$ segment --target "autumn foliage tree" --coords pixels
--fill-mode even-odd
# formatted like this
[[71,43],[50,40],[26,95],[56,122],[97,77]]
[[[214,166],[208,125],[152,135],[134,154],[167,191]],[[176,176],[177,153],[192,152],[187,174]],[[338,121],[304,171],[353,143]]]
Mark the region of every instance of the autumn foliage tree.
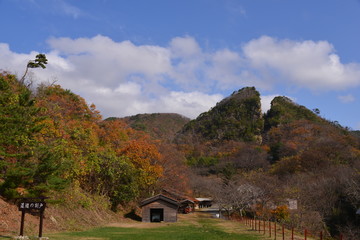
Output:
[[344,134],[342,130],[334,127],[329,124],[323,124],[311,122],[307,120],[299,120],[273,128],[268,133],[268,143],[270,147],[270,153],[271,161],[275,163],[272,167],[272,171],[279,175],[293,174],[299,172],[315,171],[336,165],[353,164],[358,161],[360,156],[356,140],[349,134]]
[[155,145],[146,134],[131,128],[121,120],[103,121],[94,105],[88,106],[83,98],[57,85],[43,86],[38,89],[38,106],[43,109],[42,114],[46,117],[43,122],[46,127],[37,135],[39,140],[48,146],[52,152],[55,146],[62,151],[64,158],[60,157],[58,161],[63,163],[67,168],[64,177],[79,184],[82,188],[90,192],[109,196],[114,210],[118,204],[133,200],[143,191],[155,184],[162,173],[162,168],[159,164],[160,155]]
[[129,141],[124,147],[120,153],[125,156],[129,158],[132,163],[140,170],[140,182],[144,187],[148,187],[156,183],[156,182],[161,175],[163,170],[161,166],[158,164],[160,159],[160,155],[155,145],[153,144],[149,144],[149,139],[145,136],[139,139]]
[[[47,195],[72,186],[78,187],[93,194],[103,195],[109,198],[113,211],[120,204],[133,201],[142,194],[147,195],[149,190],[158,183],[163,171],[161,164],[161,156],[155,143],[146,133],[132,129],[122,121],[104,121],[94,105],[88,105],[84,99],[70,91],[53,84],[40,84],[35,93],[14,75],[3,73],[0,78],[0,194],[10,199],[15,197]],[[32,62],[41,66],[46,62]]]

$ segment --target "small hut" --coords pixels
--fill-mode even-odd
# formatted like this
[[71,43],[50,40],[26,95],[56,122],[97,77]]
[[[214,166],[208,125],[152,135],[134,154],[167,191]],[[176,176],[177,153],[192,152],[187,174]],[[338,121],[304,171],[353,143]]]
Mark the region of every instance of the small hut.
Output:
[[181,213],[188,214],[186,213],[191,213],[191,212],[195,211],[195,202],[189,199],[185,199],[185,200],[180,201],[180,206],[178,212]]
[[177,214],[179,206],[179,202],[176,200],[162,194],[157,195],[146,199],[141,202],[140,206],[142,209],[142,222],[162,222],[160,221],[169,222],[176,222],[177,220]]

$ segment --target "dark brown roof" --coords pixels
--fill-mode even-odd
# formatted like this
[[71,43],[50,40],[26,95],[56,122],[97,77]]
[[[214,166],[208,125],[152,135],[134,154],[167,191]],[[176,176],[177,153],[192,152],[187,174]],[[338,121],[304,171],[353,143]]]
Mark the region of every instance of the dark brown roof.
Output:
[[174,205],[179,206],[179,202],[175,199],[169,197],[162,194],[157,194],[159,195],[156,195],[152,197],[148,198],[144,200],[140,203],[140,207],[142,207],[143,206],[151,203],[158,200],[162,200],[169,203]]
[[189,199],[184,199],[186,200],[182,200],[181,203],[195,203],[195,202]]
[[162,190],[162,194],[167,195],[165,196],[170,196],[172,198],[178,200],[176,201],[180,201],[186,198],[184,195],[174,190],[171,190],[163,188]]
[[163,188],[162,190],[162,194],[163,194],[177,200],[178,201],[190,200],[190,201],[194,202],[198,202],[195,198],[187,196],[180,192],[173,189],[167,189]]

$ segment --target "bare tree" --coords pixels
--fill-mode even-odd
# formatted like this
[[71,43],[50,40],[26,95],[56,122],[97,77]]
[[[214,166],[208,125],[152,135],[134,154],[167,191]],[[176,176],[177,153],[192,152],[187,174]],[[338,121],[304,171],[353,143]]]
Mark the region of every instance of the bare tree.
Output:
[[258,201],[264,196],[264,191],[260,188],[249,183],[245,181],[231,181],[227,184],[218,185],[214,192],[214,199],[219,205],[219,210],[224,210],[229,218],[231,217],[232,213],[237,212],[242,218],[245,210],[251,208]]
[[357,161],[354,165],[354,167],[351,173],[349,173],[344,176],[348,176],[346,180],[345,181],[345,193],[348,199],[355,209],[359,209],[360,207],[360,161]]

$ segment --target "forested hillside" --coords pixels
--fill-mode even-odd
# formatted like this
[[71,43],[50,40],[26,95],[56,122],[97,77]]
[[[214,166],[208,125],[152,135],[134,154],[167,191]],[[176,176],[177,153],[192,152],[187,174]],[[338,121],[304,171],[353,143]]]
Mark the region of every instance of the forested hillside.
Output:
[[[63,89],[58,85],[39,85],[35,91],[11,74],[1,73],[0,78],[0,195],[9,200],[22,197],[46,196],[50,197],[60,192],[66,193],[70,189],[80,189],[90,194],[104,196],[109,199],[112,209],[116,210],[118,205],[136,201],[140,198],[149,196],[153,191],[166,185],[171,187],[172,181],[165,181],[181,160],[181,155],[177,157],[178,162],[170,161],[163,157],[170,154],[166,144],[152,139],[149,135],[142,131],[135,130],[123,121],[118,119],[104,121],[94,105],[88,106],[84,99],[68,90]],[[62,198],[56,201],[68,201],[65,193]],[[186,179],[182,179],[183,189],[186,190]]]
[[[185,125],[175,138],[179,148],[186,154],[187,162],[194,173],[192,184],[194,191],[199,195],[211,195],[229,215],[245,215],[275,220],[300,228],[306,228],[313,232],[325,231],[327,235],[335,235],[340,232],[345,232],[356,240],[359,235],[359,223],[356,219],[356,211],[360,206],[360,155],[359,140],[354,133],[334,122],[322,118],[318,109],[312,111],[295,103],[287,97],[277,97],[272,101],[270,110],[264,115],[257,114],[260,109],[259,95],[254,88],[243,88],[216,105],[213,109]],[[297,209],[290,210],[288,207],[289,199],[297,202]]]
[[174,137],[177,132],[181,130],[184,125],[190,121],[190,119],[181,115],[173,113],[154,113],[152,114],[140,114],[123,118],[125,122],[129,124],[133,128],[137,130],[143,131],[147,133],[155,139],[160,139],[168,142],[172,142]]
[[[319,109],[311,111],[285,97],[277,97],[272,101],[270,110],[265,114],[261,114],[260,93],[253,87],[241,88],[193,121],[176,114],[141,114],[121,119],[111,118],[104,120],[94,105],[88,105],[82,97],[55,84],[42,84],[35,88],[9,73],[0,73],[0,196],[10,202],[19,197],[47,196],[57,200],[52,203],[60,206],[71,202],[74,207],[91,207],[93,198],[97,198],[114,211],[127,205],[136,206],[139,200],[158,192],[163,188],[172,188],[194,196],[211,196],[229,216],[244,215],[274,220],[315,231],[324,231],[329,236],[343,231],[359,237],[359,222],[355,213],[360,206],[360,140],[357,133],[321,117]],[[287,208],[289,199],[297,201],[297,209]]]
[[233,93],[230,97],[226,98],[220,102],[213,108],[207,112],[200,114],[197,119],[191,121],[185,125],[181,132],[176,135],[176,142],[180,144],[188,142],[204,142],[208,140],[212,141],[217,140],[221,141],[226,140],[245,141],[249,142],[254,141],[262,141],[260,136],[263,125],[263,120],[261,113],[260,95],[254,87],[248,87]]

